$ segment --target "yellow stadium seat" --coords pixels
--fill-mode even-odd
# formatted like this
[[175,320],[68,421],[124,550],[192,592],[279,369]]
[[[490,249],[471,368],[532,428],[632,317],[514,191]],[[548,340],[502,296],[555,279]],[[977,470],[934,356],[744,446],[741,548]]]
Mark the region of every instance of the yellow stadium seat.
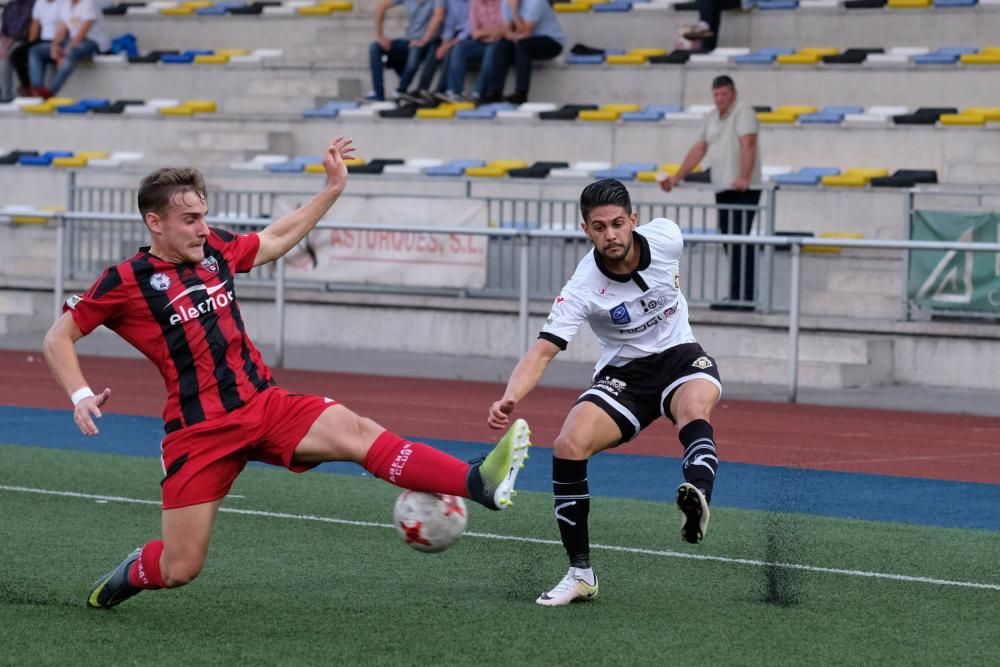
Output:
[[466,169],[465,174],[471,177],[503,178],[512,169],[527,168],[528,162],[517,160],[495,160],[482,167],[470,167]]
[[627,53],[625,54],[614,54],[606,56],[605,63],[613,65],[638,65],[645,64],[649,56],[644,56],[640,54]]
[[441,105],[435,108],[418,109],[416,113],[416,118],[429,119],[453,119],[457,111],[455,108],[445,105]]
[[441,106],[453,109],[456,111],[476,109],[475,108],[476,105],[472,102],[447,102],[440,105]]
[[793,53],[795,54],[781,54],[776,57],[776,61],[780,64],[793,65],[811,65],[816,64],[820,61],[820,56],[816,54]]
[[659,172],[655,171],[640,171],[636,173],[636,179],[641,182],[657,182],[659,179]]
[[224,64],[228,63],[230,56],[228,55],[216,53],[211,55],[197,55],[194,59],[194,63],[199,64]]
[[238,56],[242,56],[249,55],[249,50],[244,48],[234,48],[232,49],[220,49],[216,51],[216,55],[224,55],[229,57]]
[[327,6],[321,5],[313,5],[311,6],[298,7],[296,10],[298,14],[308,16],[313,16],[328,15],[332,14],[335,10]]
[[867,185],[872,178],[888,176],[889,174],[888,170],[883,168],[849,168],[842,173],[837,175],[829,175],[821,177],[821,182],[824,186],[833,187],[863,187]]
[[[863,234],[843,232],[824,232],[817,235],[818,238],[829,239],[864,239]],[[826,253],[833,254],[840,253],[843,248],[836,246],[826,246],[804,245],[803,252],[816,253]]]
[[888,7],[895,9],[920,9],[929,7],[931,4],[931,0],[888,0]]
[[211,100],[197,99],[191,99],[183,102],[182,106],[186,106],[196,113],[212,113],[216,112],[217,108],[216,102]]
[[984,125],[986,121],[985,115],[964,112],[960,113],[956,113],[942,114],[939,118],[940,125],[967,126],[973,126]]
[[634,48],[628,53],[645,56],[647,58],[654,56],[658,56],[667,55],[668,50],[663,48]]
[[641,111],[642,106],[638,104],[628,103],[612,103],[608,104],[604,104],[601,108],[606,110],[613,111],[620,113]]
[[174,116],[193,116],[194,110],[186,104],[182,104],[174,107],[163,107],[158,110],[161,115]]
[[582,121],[599,122],[613,122],[618,120],[621,116],[621,112],[605,109],[600,109],[596,110],[588,110],[580,111],[577,118]]
[[325,173],[325,166],[321,163],[314,163],[305,165],[304,170],[307,173]]
[[323,0],[320,4],[329,7],[334,11],[353,11],[353,3],[349,0]]
[[51,166],[59,168],[69,168],[86,167],[88,159],[79,155],[75,155],[71,157],[57,157],[52,159]]
[[591,5],[587,3],[576,1],[578,2],[560,3],[553,5],[553,10],[558,13],[584,13],[590,11]]
[[344,160],[345,166],[352,167],[362,166],[366,164],[366,160],[362,158],[355,157]]
[[95,159],[105,159],[109,157],[109,153],[102,151],[81,151],[75,153],[75,156],[84,158],[89,161]]
[[971,54],[964,54],[960,56],[960,61],[964,64],[970,64],[975,65],[984,64],[988,65],[995,64],[1000,64],[1000,52],[993,52],[992,49],[982,49],[979,53]]
[[27,105],[21,107],[21,111],[26,113],[41,114],[52,114],[54,111],[54,107],[46,103]]
[[833,47],[804,47],[799,49],[798,53],[809,55],[825,56],[832,55],[836,55],[840,53],[840,49]]
[[168,16],[189,16],[194,15],[195,8],[187,5],[180,5],[182,6],[161,8],[159,11],[161,15]]
[[1000,121],[1000,107],[971,107],[964,109],[963,113],[970,114],[982,115],[987,123],[988,122]]

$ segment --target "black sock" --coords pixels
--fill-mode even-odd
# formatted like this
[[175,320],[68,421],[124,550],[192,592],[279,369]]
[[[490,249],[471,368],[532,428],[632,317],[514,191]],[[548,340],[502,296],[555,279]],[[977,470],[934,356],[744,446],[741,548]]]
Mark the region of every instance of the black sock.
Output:
[[570,460],[553,457],[553,480],[555,515],[560,532],[562,542],[570,559],[571,566],[581,568],[590,568],[588,520],[590,502],[589,487],[587,479],[587,461]]
[[700,490],[709,503],[718,467],[718,456],[713,434],[713,429],[709,422],[699,419],[689,423],[682,428],[679,433],[679,439],[685,449],[682,464],[682,470],[685,480]]

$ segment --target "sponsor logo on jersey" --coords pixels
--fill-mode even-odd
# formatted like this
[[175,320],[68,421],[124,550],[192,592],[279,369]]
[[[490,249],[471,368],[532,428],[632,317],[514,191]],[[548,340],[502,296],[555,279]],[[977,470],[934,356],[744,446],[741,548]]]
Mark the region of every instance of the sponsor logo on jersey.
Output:
[[631,334],[640,333],[657,325],[659,322],[668,320],[676,311],[676,307],[672,307],[668,309],[639,325],[631,328],[618,330],[618,334]]
[[171,325],[175,325],[196,319],[207,313],[229,306],[234,300],[235,296],[233,290],[225,290],[226,282],[211,287],[201,284],[189,287],[174,297],[163,309],[169,308],[182,297],[195,292],[202,291],[207,293],[208,298],[194,306],[181,306],[176,313],[172,314],[169,321]]
[[159,291],[165,291],[170,288],[172,283],[170,277],[163,273],[154,273],[150,279],[150,285],[155,289]]
[[66,301],[66,306],[71,309],[75,309],[76,305],[83,301],[83,297],[79,295],[71,295]]
[[627,324],[631,322],[631,317],[624,302],[610,309],[609,312],[612,322],[619,325]]
[[606,376],[595,383],[595,388],[599,388],[616,397],[626,388],[627,384],[625,381],[607,376]]
[[669,301],[668,296],[661,296],[657,297],[652,297],[645,299],[640,299],[640,303],[643,309],[643,313],[646,314],[653,312],[666,307]]
[[713,366],[713,362],[706,356],[702,356],[692,362],[692,366],[703,370]]
[[217,259],[214,257],[207,257],[202,260],[201,265],[203,268],[212,273],[218,273],[219,269],[219,265]]

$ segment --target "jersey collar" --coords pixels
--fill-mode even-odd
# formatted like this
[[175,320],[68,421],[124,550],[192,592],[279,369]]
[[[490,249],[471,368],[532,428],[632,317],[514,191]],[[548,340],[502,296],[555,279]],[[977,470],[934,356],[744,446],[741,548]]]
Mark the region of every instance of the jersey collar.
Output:
[[608,278],[617,282],[624,283],[628,282],[634,278],[638,272],[648,268],[651,261],[651,256],[648,241],[640,233],[633,231],[633,242],[639,246],[639,262],[636,268],[632,273],[625,275],[613,273],[604,265],[603,260],[596,248],[593,251],[595,262],[601,273]]

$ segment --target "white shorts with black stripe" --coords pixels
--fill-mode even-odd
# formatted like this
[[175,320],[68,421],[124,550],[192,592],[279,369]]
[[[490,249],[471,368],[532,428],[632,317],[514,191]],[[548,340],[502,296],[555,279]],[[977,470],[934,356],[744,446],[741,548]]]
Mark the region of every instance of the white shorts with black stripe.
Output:
[[622,366],[606,366],[598,372],[592,385],[578,398],[577,402],[591,402],[605,411],[620,428],[623,442],[629,441],[661,415],[675,421],[669,410],[670,402],[675,391],[686,382],[696,379],[704,379],[718,386],[721,395],[722,386],[717,364],[697,343],[687,343],[672,347],[661,353],[631,361]]

